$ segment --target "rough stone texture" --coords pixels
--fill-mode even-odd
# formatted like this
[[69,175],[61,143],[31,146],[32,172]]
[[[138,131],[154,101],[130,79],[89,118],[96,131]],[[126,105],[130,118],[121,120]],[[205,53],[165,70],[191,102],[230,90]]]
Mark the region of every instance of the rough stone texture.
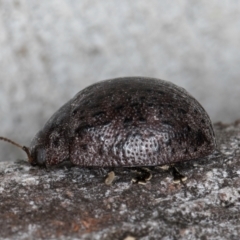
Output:
[[24,161],[9,163],[4,162],[0,164],[0,239],[7,239],[96,239],[124,239],[131,236],[141,240],[156,239],[239,239],[240,229],[240,221],[239,217],[240,205],[240,121],[230,125],[216,124],[215,128],[220,151],[207,159],[203,159],[178,165],[179,170],[188,177],[185,188],[182,184],[174,184],[170,173],[159,170],[154,170],[152,180],[145,185],[131,184],[131,178],[136,174],[128,169],[115,169],[116,179],[111,186],[104,185],[104,178],[111,169],[82,169],[77,167],[65,166],[49,169],[42,169],[30,166]]
[[[210,1],[206,0],[190,1],[140,0],[136,1],[122,0],[121,2],[112,0],[101,1],[95,0],[20,0],[0,0],[0,123],[1,127],[0,134],[17,140],[24,144],[28,145],[33,136],[55,111],[81,89],[94,82],[105,79],[123,76],[142,76],[155,77],[171,81],[185,88],[203,104],[213,121],[233,121],[239,117],[240,87],[239,83],[240,69],[240,1]],[[1,158],[6,160],[15,158],[18,151],[6,145],[0,144]]]

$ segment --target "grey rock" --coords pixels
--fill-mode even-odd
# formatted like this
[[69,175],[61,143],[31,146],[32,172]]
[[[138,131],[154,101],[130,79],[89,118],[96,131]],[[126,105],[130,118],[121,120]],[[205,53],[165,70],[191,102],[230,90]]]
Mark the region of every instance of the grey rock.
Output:
[[[145,185],[132,184],[131,180],[135,173],[130,168],[116,169],[81,168],[67,165],[47,169],[31,166],[26,162],[22,160],[12,163],[0,162],[0,224],[1,228],[0,239],[126,239],[130,237],[143,240],[150,239],[238,239],[240,232],[240,221],[239,217],[240,205],[240,121],[230,125],[214,124],[219,148],[215,153],[207,158],[187,162],[177,165],[178,169],[188,178],[186,185],[174,184],[170,173],[162,170],[153,170],[153,178]],[[104,184],[106,175],[113,169],[116,175],[111,186]]]

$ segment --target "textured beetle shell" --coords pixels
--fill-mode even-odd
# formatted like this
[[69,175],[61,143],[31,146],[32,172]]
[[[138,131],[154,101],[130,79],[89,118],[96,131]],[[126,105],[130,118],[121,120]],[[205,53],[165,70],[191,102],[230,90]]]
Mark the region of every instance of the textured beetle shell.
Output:
[[65,160],[70,160],[73,164],[83,166],[99,166],[104,167],[113,166],[117,167],[124,166],[128,167],[137,166],[150,166],[167,164],[194,159],[206,156],[213,152],[216,146],[214,134],[210,119],[203,107],[190,95],[183,89],[169,82],[157,79],[131,77],[133,78],[121,78],[103,81],[90,86],[78,93],[52,116],[41,131],[35,137],[31,145],[32,153],[38,148],[44,148],[44,155],[47,165],[53,165]]

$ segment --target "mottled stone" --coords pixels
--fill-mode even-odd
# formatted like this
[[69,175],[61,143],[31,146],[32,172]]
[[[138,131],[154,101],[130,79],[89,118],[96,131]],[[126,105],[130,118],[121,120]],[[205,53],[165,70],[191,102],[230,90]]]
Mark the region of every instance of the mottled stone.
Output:
[[[121,239],[134,238],[143,240],[154,239],[238,239],[240,232],[240,221],[239,217],[240,205],[240,122],[229,125],[218,124],[214,126],[220,151],[207,158],[192,161],[177,165],[179,170],[188,177],[185,188],[182,184],[174,184],[172,176],[168,172],[159,169],[152,172],[153,178],[145,185],[134,184],[130,181],[136,173],[128,169],[95,169],[64,166],[46,169],[31,166],[23,160],[12,163],[2,162],[0,166],[0,224],[1,228],[0,239],[29,239],[33,238],[58,239]],[[110,187],[104,183],[106,176],[111,170],[115,170],[116,178]]]

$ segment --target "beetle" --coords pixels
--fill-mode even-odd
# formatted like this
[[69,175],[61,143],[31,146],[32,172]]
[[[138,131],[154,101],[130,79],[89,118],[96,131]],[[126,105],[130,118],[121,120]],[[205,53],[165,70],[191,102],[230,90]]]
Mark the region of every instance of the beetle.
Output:
[[23,149],[27,154],[29,163],[33,165],[46,166],[56,165],[65,161],[69,161],[73,164],[83,167],[136,167],[170,165],[176,163],[204,157],[210,155],[216,149],[216,142],[214,132],[210,118],[199,102],[184,89],[170,82],[154,78],[136,77],[124,77],[98,82],[80,91],[54,114],[32,140],[30,147],[22,146],[8,139],[1,137],[0,139],[10,142]]

